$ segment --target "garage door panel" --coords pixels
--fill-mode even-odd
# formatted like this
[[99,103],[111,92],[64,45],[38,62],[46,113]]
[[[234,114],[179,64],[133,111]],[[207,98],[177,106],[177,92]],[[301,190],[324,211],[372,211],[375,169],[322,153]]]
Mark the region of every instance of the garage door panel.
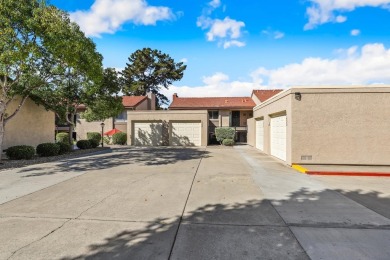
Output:
[[262,150],[263,152],[264,148],[264,120],[257,120],[256,123],[256,148]]
[[284,116],[282,116],[271,118],[271,123],[270,127],[271,133],[271,155],[272,155],[282,160],[286,161],[287,149],[287,118],[285,114]]
[[160,146],[162,143],[162,123],[156,122],[143,122],[141,123],[135,123],[134,126],[134,145],[139,146]]
[[201,123],[199,122],[172,122],[171,125],[171,145],[176,146],[201,146]]

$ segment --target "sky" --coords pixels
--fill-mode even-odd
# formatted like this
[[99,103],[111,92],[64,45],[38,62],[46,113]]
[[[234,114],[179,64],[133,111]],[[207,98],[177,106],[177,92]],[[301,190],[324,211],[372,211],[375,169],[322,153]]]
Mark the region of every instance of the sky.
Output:
[[250,96],[253,89],[261,89],[288,88],[292,86],[325,85],[365,85],[390,84],[390,0],[208,0],[70,0],[51,0],[50,3],[69,13],[71,20],[79,24],[82,31],[96,43],[97,49],[104,57],[103,65],[121,70],[125,67],[130,54],[139,49],[147,47],[160,50],[169,55],[177,62],[183,61],[187,66],[182,79],[162,92],[170,98],[174,92],[182,97],[227,96]]

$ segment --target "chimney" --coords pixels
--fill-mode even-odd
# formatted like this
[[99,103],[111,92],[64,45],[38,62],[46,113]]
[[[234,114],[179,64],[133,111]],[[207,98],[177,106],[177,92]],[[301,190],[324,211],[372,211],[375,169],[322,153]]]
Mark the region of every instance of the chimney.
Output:
[[173,95],[173,99],[178,98],[178,97],[177,93],[174,93]]
[[153,92],[149,92],[147,93],[148,101],[148,109],[152,110],[156,110],[156,99],[155,94],[151,93]]

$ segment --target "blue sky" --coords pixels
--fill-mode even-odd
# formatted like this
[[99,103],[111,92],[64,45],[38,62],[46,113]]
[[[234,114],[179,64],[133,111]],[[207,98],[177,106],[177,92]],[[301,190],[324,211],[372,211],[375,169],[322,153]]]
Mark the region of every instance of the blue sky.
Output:
[[52,0],[51,4],[70,13],[71,19],[79,24],[81,28],[97,45],[97,49],[104,57],[104,67],[124,68],[130,54],[140,48],[147,47],[158,49],[168,54],[177,61],[185,61],[188,67],[182,80],[173,84],[165,94],[169,96],[176,91],[181,96],[248,96],[253,88],[285,88],[296,85],[349,85],[390,84],[390,0],[264,0],[260,1],[248,0],[172,1],[152,0]]

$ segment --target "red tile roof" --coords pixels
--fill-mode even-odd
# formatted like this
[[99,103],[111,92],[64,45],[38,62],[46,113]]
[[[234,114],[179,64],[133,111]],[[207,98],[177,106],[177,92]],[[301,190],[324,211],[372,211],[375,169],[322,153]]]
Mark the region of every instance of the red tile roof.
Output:
[[[122,103],[125,108],[134,108],[140,104],[140,103],[146,99],[147,99],[147,96],[122,96]],[[86,106],[83,104],[81,104],[77,106],[77,109],[84,110],[86,109]]]
[[254,94],[260,101],[261,102],[263,102],[277,94],[284,90],[281,89],[268,89],[264,90],[253,90],[252,95]]
[[253,100],[249,97],[220,97],[186,98],[181,98],[174,94],[173,99],[169,109],[252,109],[256,105]]
[[135,107],[140,104],[140,103],[146,99],[147,99],[147,96],[123,96],[122,99],[122,103],[125,108],[134,107]]

